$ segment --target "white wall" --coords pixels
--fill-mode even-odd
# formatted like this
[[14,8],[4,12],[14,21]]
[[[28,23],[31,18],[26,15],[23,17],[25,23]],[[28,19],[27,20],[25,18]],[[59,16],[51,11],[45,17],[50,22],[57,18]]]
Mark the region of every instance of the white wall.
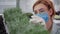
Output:
[[36,0],[20,0],[20,6],[25,14],[27,12],[32,12],[33,11],[32,8],[33,5]]
[[3,12],[3,9],[7,8],[16,7],[16,0],[0,0],[0,14],[4,13]]
[[[20,0],[20,6],[22,10],[24,13],[28,12],[32,12],[32,6],[35,1],[36,0]],[[0,14],[3,13],[3,9],[7,8],[16,7],[16,0],[0,0]]]
[[53,3],[56,11],[60,11],[60,0],[52,0]]

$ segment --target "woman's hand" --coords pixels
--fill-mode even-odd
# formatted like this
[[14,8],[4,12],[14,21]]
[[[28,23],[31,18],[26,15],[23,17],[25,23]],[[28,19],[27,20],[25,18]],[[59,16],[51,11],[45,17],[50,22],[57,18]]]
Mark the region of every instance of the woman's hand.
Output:
[[43,18],[42,20],[42,18],[35,15],[31,16],[33,18],[29,20],[31,21],[29,22],[35,23],[33,24],[40,23],[42,24],[40,25],[45,25],[45,22]]

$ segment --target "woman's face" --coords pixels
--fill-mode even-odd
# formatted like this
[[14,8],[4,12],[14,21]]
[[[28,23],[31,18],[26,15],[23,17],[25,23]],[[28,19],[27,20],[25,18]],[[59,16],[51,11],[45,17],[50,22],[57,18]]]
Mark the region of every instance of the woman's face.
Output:
[[49,11],[47,7],[43,4],[42,3],[37,5],[34,7],[34,11],[36,15],[37,14],[43,12],[47,12],[49,16]]
[[51,8],[49,10],[47,6],[41,3],[37,5],[34,7],[34,11],[36,15],[37,14],[44,12],[47,12],[49,20],[47,24],[46,22],[46,26],[48,30],[49,30],[52,24],[52,21],[49,19],[52,19],[51,16],[53,13],[51,12],[53,12]]

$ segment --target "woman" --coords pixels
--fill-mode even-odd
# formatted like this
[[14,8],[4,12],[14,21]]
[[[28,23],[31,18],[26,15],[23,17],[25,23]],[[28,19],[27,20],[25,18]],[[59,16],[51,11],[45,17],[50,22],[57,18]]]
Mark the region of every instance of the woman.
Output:
[[[55,12],[53,5],[51,1],[46,1],[46,0],[39,0],[33,5],[33,10],[36,15],[39,14],[41,18],[41,14],[40,13],[42,13],[45,12],[45,14],[43,14],[42,16],[46,16],[42,18],[44,18],[47,17],[47,19],[44,20],[46,21],[46,27],[48,29],[48,31],[51,31],[52,28],[52,25],[53,25],[53,20],[52,19],[54,18]],[[47,14],[45,15],[45,14]]]

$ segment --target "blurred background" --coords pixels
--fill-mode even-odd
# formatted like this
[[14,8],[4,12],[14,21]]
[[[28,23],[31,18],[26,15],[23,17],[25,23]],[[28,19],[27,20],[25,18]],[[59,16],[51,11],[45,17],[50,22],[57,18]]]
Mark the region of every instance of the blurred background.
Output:
[[[32,8],[33,4],[38,0],[0,0],[0,14],[3,14],[4,10],[4,9],[8,8],[12,8],[17,7],[21,8],[23,13],[32,13],[33,12]],[[57,13],[59,11],[60,13],[60,0],[49,0],[52,1],[54,5],[54,7]],[[54,31],[56,31],[57,26],[55,25],[54,24],[55,30],[53,27]],[[59,19],[59,21],[60,21],[60,20]],[[48,1],[48,0],[47,0],[47,1]]]
[[3,9],[8,8],[16,7],[16,0],[0,0],[0,14],[4,13],[3,12]]
[[[16,7],[17,6],[21,8],[23,10],[21,11],[25,13],[28,12],[32,12],[32,7],[35,1],[38,1],[36,0],[0,0],[0,14],[4,13],[3,12],[3,9],[8,8]],[[51,0],[53,3],[56,11],[60,11],[60,0]]]

